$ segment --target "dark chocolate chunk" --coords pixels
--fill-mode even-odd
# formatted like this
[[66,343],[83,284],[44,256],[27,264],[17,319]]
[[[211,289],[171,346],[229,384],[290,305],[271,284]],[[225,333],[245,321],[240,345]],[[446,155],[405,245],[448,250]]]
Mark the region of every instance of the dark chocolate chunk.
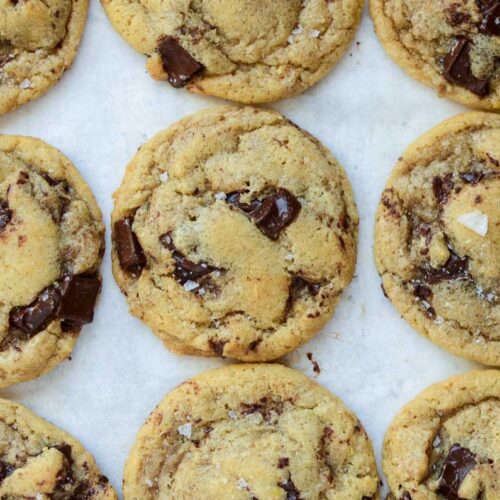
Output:
[[15,468],[15,467],[5,462],[1,461],[0,462],[0,483],[7,477],[14,472]]
[[9,208],[8,203],[5,201],[1,201],[0,199],[0,233],[4,230],[7,225],[11,220],[13,212]]
[[10,312],[9,322],[11,326],[19,329],[30,336],[34,335],[45,329],[52,320],[56,319],[59,310],[61,298],[59,290],[53,286],[44,289],[34,301],[30,305],[14,307]]
[[204,67],[192,57],[188,51],[183,48],[175,38],[167,36],[160,39],[158,47],[158,51],[161,57],[163,65],[163,69],[168,73],[168,78],[171,85],[175,88],[180,88],[186,85],[192,77],[204,69]]
[[460,10],[460,3],[452,3],[447,11],[449,22],[453,26],[457,26],[464,23],[469,22],[471,17],[469,13],[464,12]]
[[281,457],[283,458],[279,458],[277,466],[281,469],[289,466],[289,458],[285,457]]
[[435,284],[444,281],[450,281],[468,278],[468,257],[461,257],[457,255],[450,249],[451,254],[444,266],[438,269],[431,268],[425,269],[423,271],[424,280],[430,284]]
[[146,265],[147,261],[137,237],[132,229],[133,217],[128,217],[117,221],[114,225],[114,234],[116,249],[121,267],[126,271],[135,274],[139,274]]
[[459,37],[454,46],[445,59],[444,64],[444,77],[450,82],[462,86],[480,97],[485,97],[489,92],[489,84],[488,80],[480,79],[473,75],[471,67],[470,52],[472,44],[466,37]]
[[289,500],[300,500],[300,494],[290,476],[286,480],[282,480],[277,483],[279,487],[286,491],[286,499]]
[[175,278],[180,284],[184,284],[188,281],[196,281],[210,274],[215,271],[223,271],[222,269],[212,266],[211,266],[204,262],[196,263],[188,259],[180,252],[176,248],[172,237],[172,233],[168,232],[160,237],[160,243],[166,248],[172,252],[172,255],[175,261],[175,269],[174,274]]
[[93,321],[94,309],[101,285],[98,275],[84,276],[86,275],[68,275],[63,278],[60,288],[61,294],[61,300],[59,316],[65,319],[67,323],[79,326]]
[[72,447],[68,444],[64,443],[53,446],[56,449],[64,456],[65,460],[64,468],[58,476],[58,480],[57,485],[58,488],[64,487],[64,485],[69,483],[72,484],[74,480],[72,468],[74,461],[72,457]]
[[253,218],[258,228],[269,238],[273,240],[277,240],[282,230],[291,224],[297,217],[301,209],[301,204],[294,195],[284,188],[280,188],[275,193],[260,200],[258,199],[254,200],[249,204],[240,202],[241,193],[237,192],[230,193],[226,198],[227,202],[236,206]]
[[475,467],[476,463],[475,455],[471,451],[455,443],[451,448],[444,462],[437,492],[442,495],[448,500],[459,500],[459,496],[458,492],[461,484],[469,472]]
[[432,292],[430,288],[426,286],[419,283],[415,283],[414,286],[414,295],[420,299],[429,302],[432,298]]
[[448,173],[442,178],[438,176],[434,177],[432,183],[432,187],[434,195],[439,204],[441,205],[445,204],[448,200],[449,193],[450,193],[454,186],[452,179],[452,174]]
[[294,295],[306,288],[311,295],[315,296],[318,294],[321,287],[321,283],[313,282],[299,276],[293,276],[291,285],[292,291]]
[[482,33],[494,36],[500,36],[500,0],[479,0],[479,5],[483,13],[483,18],[480,27]]

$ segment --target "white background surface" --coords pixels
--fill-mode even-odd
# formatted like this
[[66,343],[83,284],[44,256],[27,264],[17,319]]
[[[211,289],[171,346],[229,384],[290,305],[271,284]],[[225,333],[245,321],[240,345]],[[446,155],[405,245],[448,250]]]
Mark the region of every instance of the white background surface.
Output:
[[[120,490],[123,466],[140,424],[167,392],[186,378],[229,361],[176,356],[168,351],[147,327],[128,313],[126,303],[111,275],[109,216],[112,209],[112,192],[119,186],[125,167],[140,145],[157,132],[190,113],[223,101],[192,95],[161,82],[154,82],[145,72],[145,58],[126,45],[110,25],[99,2],[92,0],[87,27],[75,64],[62,80],[45,96],[0,119],[0,133],[39,136],[66,154],[75,164],[96,194],[107,225],[107,251],[103,266],[104,286],[94,323],[84,328],[71,361],[65,362],[43,378],[0,391],[0,395],[22,403],[75,436],[93,453],[104,474]],[[374,444],[379,465],[383,434],[398,409],[428,385],[474,366],[444,351],[412,330],[383,296],[373,260],[373,222],[378,199],[392,167],[407,145],[428,129],[465,108],[437,97],[433,91],[413,81],[388,58],[375,36],[366,10],[356,39],[341,62],[316,87],[299,96],[271,106],[320,139],[344,166],[352,183],[360,217],[360,237],[356,277],[343,296],[333,319],[315,339],[281,361],[313,377],[312,366],[305,354],[311,351],[322,369],[317,380],[343,399],[362,421]]]

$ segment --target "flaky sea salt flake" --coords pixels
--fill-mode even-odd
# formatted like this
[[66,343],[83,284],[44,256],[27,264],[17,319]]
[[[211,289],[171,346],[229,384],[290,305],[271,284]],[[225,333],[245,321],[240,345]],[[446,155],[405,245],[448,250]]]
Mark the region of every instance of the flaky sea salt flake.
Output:
[[200,285],[194,281],[190,280],[189,280],[185,282],[183,286],[185,290],[189,292],[190,291],[196,290]]
[[31,81],[28,79],[24,79],[19,85],[21,89],[27,89],[31,88]]
[[190,439],[192,435],[192,424],[188,423],[182,425],[177,428],[177,432],[181,435]]
[[482,237],[486,235],[488,231],[488,216],[478,210],[472,211],[458,216],[457,221],[466,227]]
[[168,172],[162,172],[164,173],[160,174],[160,182],[165,183],[169,180],[169,176]]

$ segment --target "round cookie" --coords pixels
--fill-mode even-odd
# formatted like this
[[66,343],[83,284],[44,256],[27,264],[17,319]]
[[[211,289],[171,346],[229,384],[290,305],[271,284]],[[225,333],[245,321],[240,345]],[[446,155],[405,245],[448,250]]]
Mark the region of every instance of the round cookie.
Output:
[[383,192],[376,217],[375,238],[375,253],[377,268],[382,277],[385,293],[401,314],[414,328],[437,344],[454,353],[489,365],[500,366],[500,204],[500,115],[470,112],[445,121],[424,135],[408,148],[396,165]]
[[101,0],[113,25],[131,46],[148,57],[147,68],[151,76],[158,80],[167,80],[176,88],[186,86],[191,91],[216,96],[243,103],[260,103],[274,101],[299,94],[325,76],[343,54],[353,37],[362,12],[363,0],[227,0],[198,0],[191,2],[180,0]]
[[155,409],[140,430],[125,467],[123,491],[125,500],[205,498],[210,499],[315,499],[326,498],[359,499],[378,499],[378,476],[371,443],[358,419],[330,392],[298,372],[280,365],[234,365],[206,372],[184,383],[169,393]]
[[496,110],[500,109],[500,0],[370,0],[371,14],[375,24],[375,30],[385,49],[394,60],[414,78],[437,90],[438,94],[476,108]]
[[71,353],[82,325],[92,321],[94,307],[101,285],[99,269],[104,249],[104,228],[100,211],[89,188],[69,160],[54,148],[35,138],[0,135],[0,266],[2,270],[0,274],[0,387],[32,379],[50,370]]
[[0,498],[7,499],[30,498],[39,500],[62,499],[114,500],[118,497],[106,478],[101,474],[93,458],[76,439],[33,413],[22,405],[0,398]]
[[0,115],[10,111],[44,93],[61,78],[65,70],[69,68],[73,61],[84,29],[88,6],[88,0],[0,0]]
[[428,388],[402,409],[392,423],[386,435],[383,450],[383,466],[391,492],[390,498],[401,500],[455,499],[486,500],[498,498],[500,486],[500,372],[496,370],[471,372],[451,378]]
[[220,107],[200,112],[173,125],[142,146],[127,168],[123,183],[115,194],[115,206],[112,214],[114,275],[128,302],[132,313],[146,322],[171,350],[179,353],[210,356],[225,356],[250,361],[275,359],[294,349],[316,334],[330,317],[342,291],[350,281],[354,272],[358,220],[348,180],[342,168],[320,143],[276,112],[251,108]]

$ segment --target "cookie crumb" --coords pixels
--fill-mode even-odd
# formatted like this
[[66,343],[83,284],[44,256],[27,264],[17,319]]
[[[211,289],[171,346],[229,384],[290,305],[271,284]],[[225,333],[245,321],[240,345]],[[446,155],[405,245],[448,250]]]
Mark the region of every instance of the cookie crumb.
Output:
[[313,354],[311,352],[307,352],[306,355],[308,359],[311,363],[313,367],[313,372],[317,375],[318,375],[322,372],[318,363],[314,358]]
[[471,230],[482,237],[486,235],[488,231],[488,216],[485,214],[477,210],[460,215],[457,219],[458,222]]
[[177,432],[181,435],[190,439],[192,435],[192,424],[188,423],[182,425],[177,428]]

